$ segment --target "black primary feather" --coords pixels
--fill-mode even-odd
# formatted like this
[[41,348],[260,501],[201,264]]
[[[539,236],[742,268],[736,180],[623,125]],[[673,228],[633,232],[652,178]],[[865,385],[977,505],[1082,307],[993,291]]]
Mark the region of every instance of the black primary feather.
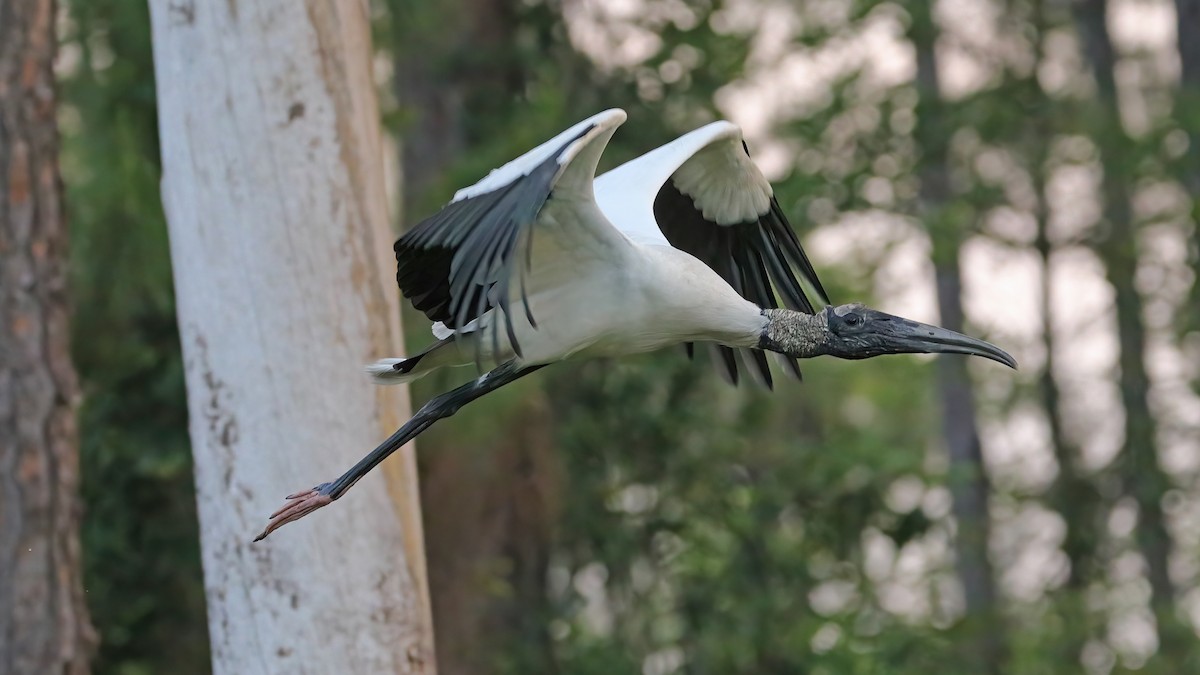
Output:
[[[659,190],[654,203],[654,215],[662,233],[673,246],[694,256],[709,266],[743,297],[763,308],[777,308],[776,292],[788,309],[814,314],[815,309],[797,275],[815,291],[822,305],[831,304],[797,236],[788,223],[776,199],[772,196],[768,209],[754,220],[730,226],[721,225],[706,219],[692,197],[681,192],[671,178]],[[773,383],[766,355],[756,350],[742,350],[742,367],[753,368],[759,381],[769,389]],[[714,354],[718,369],[727,380],[737,383],[737,360],[732,349],[718,346]],[[786,357],[783,361],[786,370],[799,379],[798,361]],[[689,343],[689,357],[693,350]]]
[[[549,199],[561,168],[558,160],[568,148],[595,127],[591,126],[569,140],[528,173],[495,190],[451,203],[416,226],[396,241],[397,281],[403,295],[432,321],[439,321],[458,332],[470,322],[497,306],[504,312],[505,330],[514,351],[520,356],[520,349],[513,329],[509,285],[514,273],[519,274],[519,290],[527,319],[536,326],[528,305],[524,277],[530,268],[532,226],[545,202]],[[526,241],[523,264],[518,249],[522,240]],[[499,329],[492,331],[492,342],[498,341]]]

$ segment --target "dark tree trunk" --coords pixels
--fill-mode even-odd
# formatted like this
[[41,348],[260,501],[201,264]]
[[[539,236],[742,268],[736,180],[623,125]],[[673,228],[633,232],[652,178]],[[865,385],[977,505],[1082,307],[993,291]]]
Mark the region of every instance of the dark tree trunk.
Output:
[[511,427],[496,434],[500,442],[469,447],[437,447],[446,441],[424,442],[423,486],[433,614],[440,645],[448,645],[437,653],[441,675],[464,675],[495,671],[499,654],[520,672],[558,673],[546,624],[549,613],[545,585],[553,535],[559,516],[561,471],[553,443],[549,413],[540,397],[533,397],[534,404],[524,405],[510,415]]
[[1058,466],[1058,475],[1047,495],[1048,505],[1061,515],[1066,529],[1062,546],[1070,566],[1065,592],[1059,600],[1067,628],[1063,634],[1060,651],[1067,662],[1077,663],[1088,640],[1098,628],[1087,605],[1086,591],[1097,574],[1097,533],[1103,526],[1100,517],[1101,497],[1092,481],[1079,468],[1079,450],[1065,435],[1062,424],[1060,402],[1062,398],[1055,372],[1058,343],[1055,334],[1052,303],[1052,262],[1054,247],[1048,236],[1048,216],[1045,206],[1046,185],[1044,168],[1045,152],[1051,141],[1047,133],[1035,140],[1037,160],[1031,171],[1038,200],[1037,231],[1034,245],[1042,265],[1040,297],[1043,320],[1043,343],[1046,355],[1044,367],[1038,378],[1038,391],[1048,426],[1050,443]]
[[[1035,210],[1036,232],[1034,246],[1041,263],[1040,307],[1043,321],[1042,337],[1046,360],[1038,379],[1038,393],[1047,422],[1050,443],[1058,468],[1058,476],[1046,495],[1048,505],[1061,515],[1066,529],[1062,546],[1070,567],[1064,593],[1057,599],[1069,630],[1064,631],[1061,650],[1064,659],[1077,663],[1088,639],[1094,635],[1097,627],[1087,606],[1086,590],[1096,575],[1097,532],[1104,527],[1099,518],[1101,497],[1091,479],[1080,469],[1080,450],[1064,433],[1061,412],[1062,394],[1054,371],[1060,348],[1055,333],[1052,268],[1055,247],[1050,237],[1047,186],[1047,163],[1054,136],[1055,102],[1038,88],[1036,105],[1045,111],[1035,123],[1027,126],[1028,134],[1023,140],[1023,151],[1030,157],[1029,170],[1036,200]],[[1038,37],[1035,72],[1041,66],[1047,23],[1047,9],[1043,1],[1035,4],[1033,20]]]
[[[495,671],[497,654],[506,654],[522,672],[556,673],[551,640],[546,628],[548,611],[545,583],[561,481],[551,436],[549,413],[536,397],[509,414],[507,427],[490,436],[498,440],[451,448],[439,432],[423,437],[420,449],[431,599],[438,649],[437,661],[441,675],[462,675]],[[469,147],[486,145],[492,129],[510,128],[512,100],[522,94],[526,77],[517,45],[518,4],[507,0],[456,0],[438,3],[409,2],[395,1],[395,92],[404,120],[400,133],[406,224],[413,225],[432,201],[428,194]],[[436,200],[444,201],[445,189]]]
[[[1070,562],[1070,569],[1067,587],[1075,591],[1082,591],[1093,576],[1095,561],[1095,539],[1092,534],[1097,527],[1095,508],[1099,497],[1093,485],[1080,471],[1078,464],[1078,451],[1066,437],[1062,427],[1060,404],[1061,394],[1054,372],[1058,347],[1053,319],[1051,267],[1054,250],[1047,233],[1048,219],[1044,207],[1045,184],[1042,167],[1033,167],[1035,187],[1039,196],[1039,211],[1037,215],[1037,232],[1034,245],[1042,265],[1042,281],[1040,291],[1040,301],[1043,320],[1043,343],[1046,354],[1045,365],[1038,379],[1038,391],[1047,420],[1051,445],[1058,467],[1058,475],[1050,493],[1050,502],[1063,517],[1067,530],[1062,547]],[[1047,147],[1050,139],[1046,138],[1042,147]]]
[[78,495],[78,450],[75,410],[80,392],[68,349],[66,232],[58,167],[59,145],[56,124],[56,88],[52,66],[56,50],[54,0],[0,0],[0,672],[14,674],[85,673],[96,641],[83,598],[79,529],[81,510]]
[[1135,286],[1139,245],[1132,209],[1132,143],[1121,126],[1114,73],[1116,58],[1106,22],[1107,0],[1083,0],[1074,4],[1076,20],[1086,56],[1097,85],[1100,108],[1093,135],[1103,159],[1103,216],[1095,240],[1095,249],[1105,264],[1107,278],[1113,289],[1120,352],[1118,384],[1125,413],[1124,438],[1119,461],[1124,492],[1135,500],[1139,514],[1136,542],[1146,562],[1152,597],[1151,602],[1158,622],[1162,653],[1170,657],[1185,646],[1176,643],[1177,621],[1174,615],[1174,593],[1169,574],[1170,537],[1164,521],[1161,499],[1171,483],[1157,462],[1156,448],[1156,421],[1149,407],[1149,379],[1144,360],[1147,340],[1143,317],[1143,301]]
[[1200,37],[1200,0],[1175,0],[1175,5],[1177,12],[1177,41],[1181,62],[1181,71],[1182,81],[1185,86],[1194,89],[1200,88],[1200,42],[1195,38]]
[[[1181,65],[1181,79],[1175,107],[1176,118],[1182,129],[1188,133],[1191,141],[1184,159],[1184,183],[1193,201],[1193,222],[1200,222],[1195,216],[1200,206],[1200,121],[1200,0],[1175,0],[1177,15],[1177,42]],[[1200,256],[1192,256],[1193,269],[1200,273]],[[1197,274],[1196,288],[1200,290],[1200,274]]]
[[[990,538],[989,499],[990,486],[982,458],[974,406],[974,397],[964,358],[944,357],[938,361],[938,384],[944,440],[949,454],[949,484],[957,530],[955,546],[957,572],[964,589],[968,625],[972,638],[963,653],[972,663],[973,672],[1002,673],[1005,654],[1004,631],[997,607],[994,578],[988,550]],[[914,13],[911,36],[917,52],[917,84],[919,95],[917,139],[921,147],[919,213],[930,231],[941,324],[952,330],[962,331],[964,324],[959,254],[965,224],[952,221],[946,209],[951,199],[947,141],[951,135],[940,94],[935,46],[938,31],[927,7]]]
[[[1194,278],[1191,296],[1191,307],[1200,304],[1200,0],[1175,0],[1177,15],[1177,42],[1181,65],[1181,81],[1175,104],[1175,118],[1181,129],[1187,133],[1190,141],[1185,155],[1182,160],[1181,179],[1192,201],[1191,214],[1193,233],[1190,242],[1189,259]],[[1200,331],[1200,318],[1194,312],[1187,314],[1183,328],[1188,331]],[[1198,391],[1200,391],[1200,382],[1196,382]]]
[[409,207],[429,200],[425,194],[470,145],[485,140],[492,127],[503,128],[503,112],[511,109],[511,99],[520,94],[526,78],[517,55],[518,4],[507,0],[454,0],[432,3],[408,0],[393,0],[394,31],[398,39],[395,48],[395,94],[405,119],[400,132],[406,222],[415,223],[420,213]]
[[[988,550],[990,538],[989,502],[990,486],[983,461],[974,408],[974,396],[964,358],[942,357],[938,359],[938,391],[942,412],[942,430],[949,456],[949,485],[957,528],[955,547],[957,571],[963,585],[968,619],[980,633],[982,663],[980,672],[999,672],[1003,644],[996,628],[1000,619],[997,611],[994,578]],[[961,299],[962,290],[957,250],[942,250],[943,262],[936,264],[936,280],[941,325],[962,333],[964,326]]]

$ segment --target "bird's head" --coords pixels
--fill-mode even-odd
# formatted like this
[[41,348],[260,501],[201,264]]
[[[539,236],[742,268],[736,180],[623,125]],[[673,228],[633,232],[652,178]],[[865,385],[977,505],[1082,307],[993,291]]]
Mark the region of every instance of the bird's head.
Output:
[[826,308],[817,315],[823,317],[828,332],[825,346],[828,354],[844,359],[860,359],[889,354],[914,353],[948,353],[981,356],[1016,369],[1016,362],[1011,355],[992,344],[950,330],[892,315],[857,304],[850,304]]
[[993,360],[1015,369],[1017,364],[1011,355],[992,344],[956,332],[878,311],[859,304],[850,304],[834,307],[828,306],[812,317],[785,310],[768,310],[769,323],[764,335],[765,348],[791,354],[799,357],[826,354],[845,359],[863,359],[888,354],[917,353],[946,353],[974,355]]

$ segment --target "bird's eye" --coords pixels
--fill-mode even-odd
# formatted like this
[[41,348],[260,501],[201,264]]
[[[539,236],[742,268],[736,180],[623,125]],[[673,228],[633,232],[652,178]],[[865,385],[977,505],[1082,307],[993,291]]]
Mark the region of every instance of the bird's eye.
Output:
[[850,326],[856,326],[860,324],[862,320],[860,316],[856,314],[849,314],[844,318],[845,323]]

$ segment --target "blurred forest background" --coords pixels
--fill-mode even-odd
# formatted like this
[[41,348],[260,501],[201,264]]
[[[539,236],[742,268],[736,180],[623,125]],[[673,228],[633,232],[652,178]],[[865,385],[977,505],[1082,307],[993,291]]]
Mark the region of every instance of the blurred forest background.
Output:
[[[460,673],[1029,673],[1200,672],[1200,290],[1194,197],[1200,188],[1200,3],[1195,0],[946,0],[930,3],[864,0],[390,0],[376,3],[377,74],[384,99],[383,121],[397,143],[398,229],[415,222],[486,172],[597,110],[618,105],[631,113],[601,165],[602,171],[719,116],[739,121],[836,302],[856,301],[981,335],[1011,351],[1023,365],[1016,374],[982,361],[899,357],[856,363],[819,359],[806,365],[804,383],[779,382],[775,393],[731,387],[677,350],[623,361],[560,365],[484,401],[420,438],[422,492],[440,672]],[[206,626],[181,363],[163,214],[149,20],[144,0],[66,0],[60,30],[62,162],[72,239],[73,351],[86,396],[81,415],[87,599],[101,638],[95,673],[207,673]],[[415,401],[456,382],[457,372],[417,384]],[[411,345],[426,341],[427,322],[408,314]]]

